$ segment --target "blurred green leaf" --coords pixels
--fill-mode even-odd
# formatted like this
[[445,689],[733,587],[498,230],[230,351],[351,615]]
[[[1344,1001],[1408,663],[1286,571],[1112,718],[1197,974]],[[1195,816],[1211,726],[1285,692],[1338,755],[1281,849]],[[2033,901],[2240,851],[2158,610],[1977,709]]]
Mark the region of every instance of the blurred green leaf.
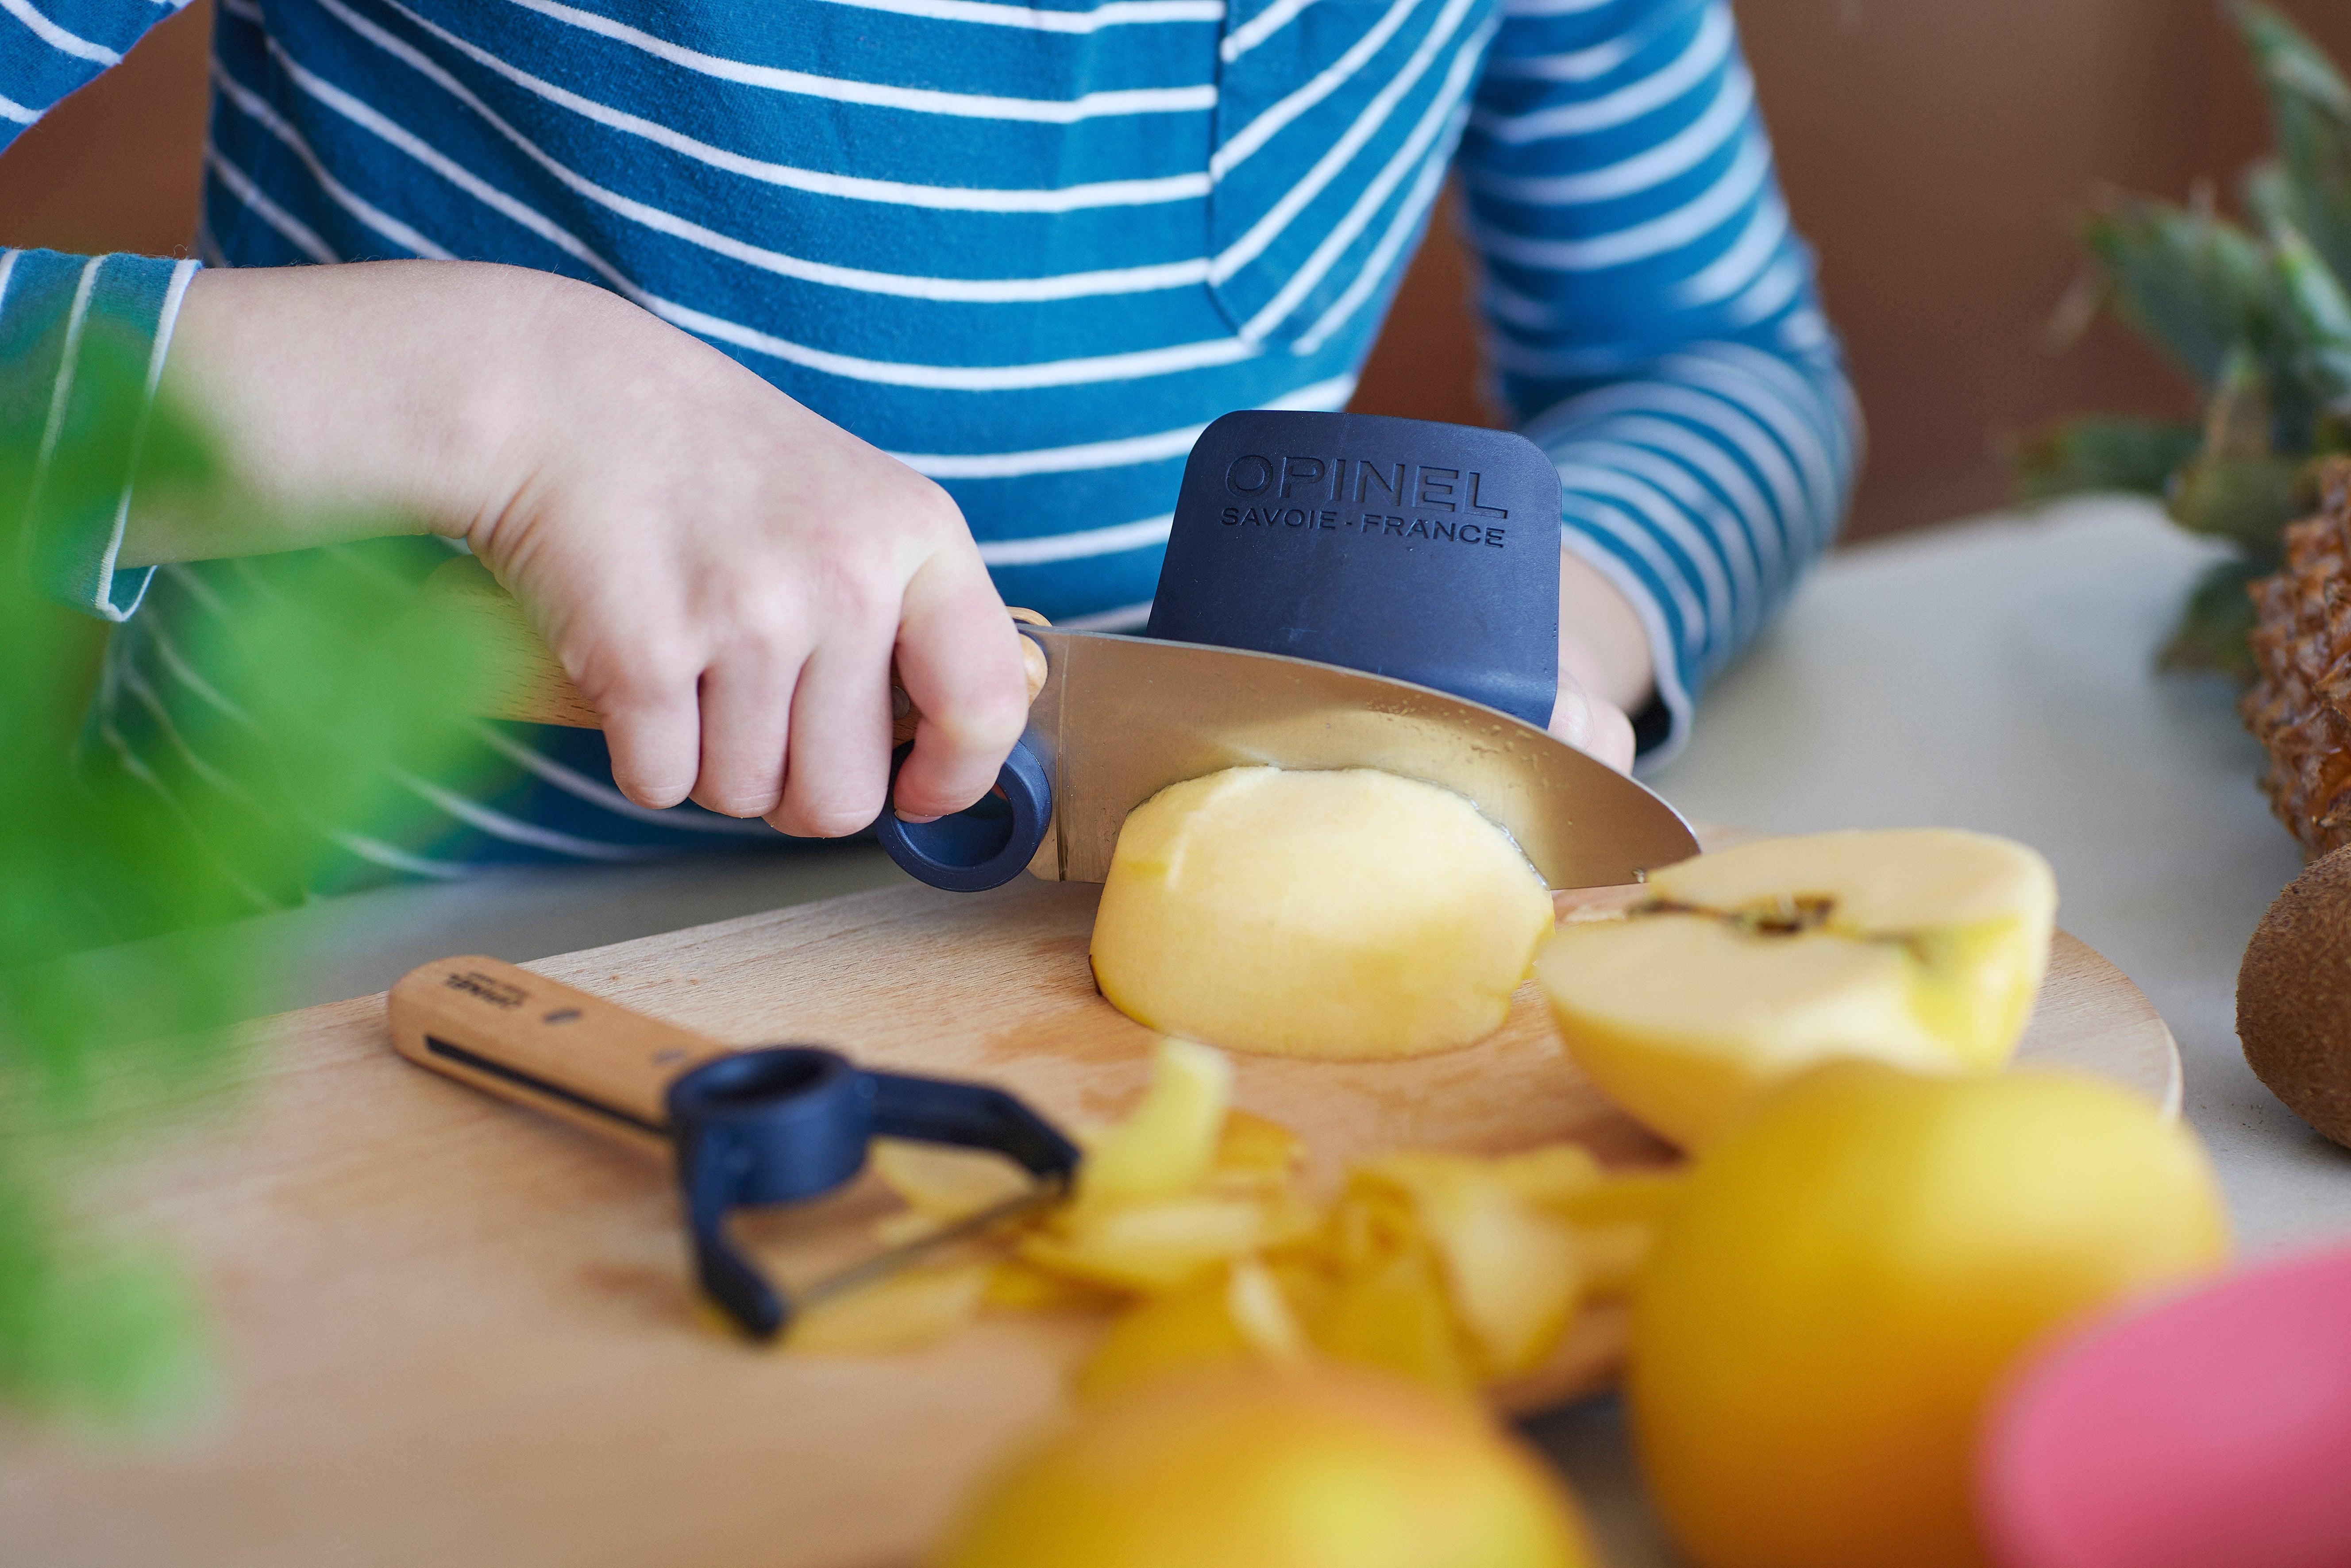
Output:
[[37,1207],[37,1181],[0,1179],[0,1398],[33,1416],[118,1427],[168,1423],[199,1402],[214,1386],[214,1377],[200,1297],[183,1266],[159,1249],[139,1250],[75,1240]]
[[2256,560],[2274,559],[2283,527],[2300,515],[2302,463],[2290,457],[2199,457],[2181,470],[2166,506],[2170,517],[2189,531],[2230,540]]
[[2122,491],[2162,497],[2175,471],[2197,452],[2201,437],[2197,428],[2171,422],[2126,416],[2094,415],[2053,425],[2026,443],[2017,455],[2016,472],[2022,498],[2037,503],[2080,493]]
[[2087,216],[2083,237],[2104,274],[2118,313],[2154,346],[2187,372],[2201,392],[2215,384],[2231,348],[2262,336],[2270,271],[2262,246],[2253,235],[2224,218],[2145,198],[2119,197]]
[[2231,350],[2203,413],[2200,455],[2206,458],[2267,458],[2279,451],[2279,427],[2273,391],[2281,379],[2250,346],[2241,345]]
[[2246,213],[2259,232],[2266,233],[2281,224],[2293,224],[2295,220],[2294,195],[2284,167],[2274,156],[2262,156],[2249,162],[2241,172],[2238,183],[2239,198]]
[[2267,5],[2247,3],[2233,6],[2234,18],[2263,87],[2269,105],[2281,173],[2274,189],[2262,196],[2262,219],[2283,218],[2306,235],[2338,277],[2351,277],[2351,85],[2324,53],[2283,14]]
[[[151,760],[78,777],[57,740],[87,693],[86,646],[18,579],[33,517],[110,516],[135,461],[141,504],[168,504],[199,518],[245,503],[229,489],[202,424],[166,398],[147,400],[144,347],[90,329],[77,364],[73,413],[45,471],[37,466],[39,431],[0,423],[0,1402],[42,1414],[145,1415],[199,1386],[204,1333],[193,1291],[167,1254],[131,1250],[85,1224],[59,1184],[127,1119],[221,1085],[238,1038],[217,1025],[248,1015],[260,965],[290,961],[234,925],[203,944],[143,943],[118,965],[74,963],[67,956],[137,933],[206,923],[264,903],[298,902],[334,843],[328,827],[374,831],[393,800],[388,768],[446,775],[463,738],[465,696],[499,675],[496,655],[414,615],[408,584],[350,567],[340,551],[300,551],[215,577],[219,611],[175,630],[179,653],[219,700],[183,718]],[[166,789],[155,768],[180,767],[199,788]],[[70,1146],[89,1145],[64,1165],[48,1155]]]
[[2278,319],[2296,372],[2325,405],[2340,408],[2351,404],[2351,298],[2341,281],[2296,228],[2281,224],[2271,236],[2278,283]]
[[2270,568],[2240,559],[2217,562],[2203,574],[2183,607],[2181,616],[2159,656],[2160,667],[2175,671],[2215,671],[2241,683],[2250,682],[2257,673],[2247,639],[2256,622],[2255,610],[2246,590],[2250,582]]

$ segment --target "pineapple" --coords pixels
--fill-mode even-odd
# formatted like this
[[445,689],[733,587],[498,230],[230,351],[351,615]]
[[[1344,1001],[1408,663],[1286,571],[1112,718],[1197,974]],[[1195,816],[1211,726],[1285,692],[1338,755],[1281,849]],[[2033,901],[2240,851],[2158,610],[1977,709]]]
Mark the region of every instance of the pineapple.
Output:
[[2274,810],[2313,859],[2351,842],[2351,460],[2329,461],[2321,471],[2319,512],[2284,530],[2284,569],[2250,585],[2257,622],[2248,640],[2259,677],[2241,700],[2240,712],[2271,755],[2264,783]]
[[2161,659],[2166,667],[2216,669],[2247,685],[2239,711],[2271,756],[2264,784],[2278,815],[2313,857],[2351,843],[2351,81],[2279,11],[2243,0],[2229,8],[2268,98],[2275,151],[2245,171],[2238,193],[2243,222],[2221,214],[2208,185],[2186,206],[2133,196],[2109,199],[2084,225],[2091,267],[2059,313],[2060,332],[2078,332],[2101,308],[2110,307],[2192,382],[2202,414],[2194,424],[2106,415],[2072,421],[2042,434],[2019,453],[2019,490],[2029,502],[2082,491],[2123,489],[2159,497],[2177,523],[2232,547],[2193,589]]
[[2070,422],[2037,437],[2019,454],[2019,487],[2027,501],[2088,490],[2131,489],[2159,497],[2181,527],[2228,541],[2234,549],[2194,590],[2163,658],[2167,666],[2214,668],[2250,682],[2257,674],[2247,640],[2254,626],[2245,586],[2281,566],[2284,527],[2312,506],[2319,459],[2351,451],[2351,85],[2326,57],[2276,10],[2244,3],[2230,9],[2268,97],[2276,152],[2247,170],[2238,192],[2244,222],[2221,215],[2208,187],[2188,205],[2123,196],[2103,204],[2084,225],[2091,269],[2060,314],[2061,329],[2080,330],[2101,306],[2109,306],[2192,382],[2204,416],[2195,424],[2105,415]]

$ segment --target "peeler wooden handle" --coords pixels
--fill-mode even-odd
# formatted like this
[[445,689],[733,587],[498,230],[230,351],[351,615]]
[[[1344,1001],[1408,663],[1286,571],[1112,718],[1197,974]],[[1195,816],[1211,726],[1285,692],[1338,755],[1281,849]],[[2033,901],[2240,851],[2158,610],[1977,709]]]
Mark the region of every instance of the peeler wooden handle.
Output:
[[[601,729],[601,716],[579,690],[538,637],[517,603],[475,558],[455,558],[433,572],[423,590],[421,609],[462,634],[485,640],[502,653],[514,674],[501,691],[485,694],[478,716]],[[893,689],[899,709],[893,720],[893,747],[911,741],[920,716],[897,683],[893,670]],[[1047,678],[1044,653],[1032,640],[1021,640],[1029,699],[1033,702]],[[1035,612],[1018,608],[1008,611],[1014,621],[1037,625],[1050,624]]]
[[476,956],[444,958],[413,969],[392,986],[386,1001],[395,1049],[413,1061],[482,1091],[559,1116],[597,1134],[665,1154],[669,1146],[664,1096],[669,1082],[689,1067],[738,1048],[663,1021],[497,959]]

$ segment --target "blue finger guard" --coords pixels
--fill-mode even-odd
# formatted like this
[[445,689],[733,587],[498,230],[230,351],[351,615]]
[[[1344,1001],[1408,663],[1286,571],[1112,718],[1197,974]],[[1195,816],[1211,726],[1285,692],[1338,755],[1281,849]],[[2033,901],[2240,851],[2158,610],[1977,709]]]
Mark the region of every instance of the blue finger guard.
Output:
[[[1042,843],[1051,817],[1051,787],[1043,766],[1025,745],[1017,742],[1001,768],[996,787],[973,808],[927,823],[906,823],[887,806],[874,825],[875,835],[893,861],[909,874],[935,887],[957,892],[981,892],[1008,883],[1028,865]],[[893,796],[897,774],[912,748],[911,742],[894,752],[891,773]]]
[[1187,462],[1147,631],[1150,636],[1308,658],[1423,685],[1500,709],[1539,727],[1549,724],[1558,688],[1561,482],[1549,459],[1530,442],[1510,432],[1372,415],[1254,410],[1218,418],[1196,441]]
[[863,1169],[870,1140],[877,1135],[995,1150],[1059,1188],[1073,1177],[1081,1157],[1077,1147],[1018,1098],[989,1086],[861,1071],[834,1051],[809,1046],[779,1046],[718,1057],[679,1076],[667,1089],[665,1100],[698,1281],[706,1294],[754,1337],[771,1338],[789,1322],[793,1306],[735,1246],[725,1223],[734,1207],[813,1199],[845,1184]]

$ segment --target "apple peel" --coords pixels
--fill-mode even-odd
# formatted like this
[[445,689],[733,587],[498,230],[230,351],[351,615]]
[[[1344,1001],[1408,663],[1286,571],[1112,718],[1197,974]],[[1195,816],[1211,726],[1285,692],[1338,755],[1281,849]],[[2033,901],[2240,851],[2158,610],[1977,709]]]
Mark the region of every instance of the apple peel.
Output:
[[[1156,1051],[1154,1081],[1123,1120],[1082,1133],[1092,1171],[1069,1202],[1002,1232],[1011,1252],[968,1271],[926,1270],[895,1291],[880,1285],[823,1305],[791,1340],[792,1349],[857,1352],[926,1343],[981,1310],[1080,1312],[1112,1318],[1110,1328],[1077,1376],[1080,1395],[1091,1400],[1182,1370],[1240,1364],[1274,1367],[1335,1359],[1379,1367],[1456,1396],[1537,1368],[1558,1347],[1582,1301],[1624,1293],[1644,1261],[1681,1185],[1675,1174],[1606,1171],[1583,1146],[1562,1142],[1491,1158],[1444,1152],[1403,1152],[1358,1164],[1334,1198],[1316,1203],[1301,1190],[1305,1145],[1289,1127],[1229,1105],[1230,1067],[1215,1051],[1173,1040]],[[912,1237],[1002,1200],[1022,1178],[995,1157],[897,1143],[876,1148],[874,1170],[909,1203],[879,1228]],[[869,1312],[876,1322],[852,1328],[844,1319]]]

